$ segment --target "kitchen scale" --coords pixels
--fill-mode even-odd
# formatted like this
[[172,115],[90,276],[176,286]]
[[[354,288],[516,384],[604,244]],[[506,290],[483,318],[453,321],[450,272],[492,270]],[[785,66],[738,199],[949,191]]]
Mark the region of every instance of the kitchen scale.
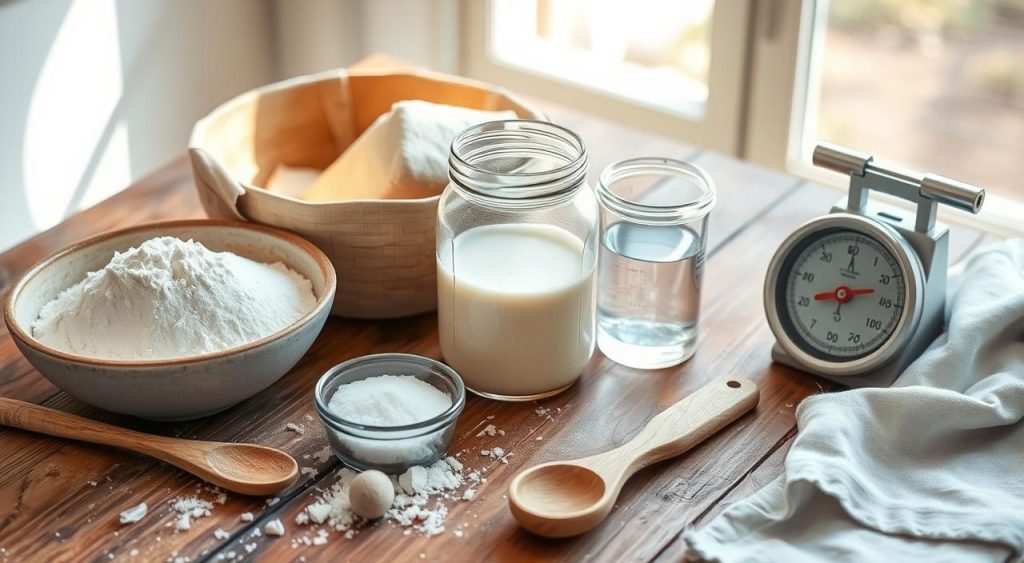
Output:
[[[851,386],[888,386],[943,330],[948,261],[949,229],[936,221],[936,209],[942,203],[978,214],[984,199],[984,189],[932,174],[921,175],[875,164],[872,156],[835,145],[821,144],[814,149],[813,164],[850,176],[849,198],[836,204],[829,214],[808,221],[786,238],[770,262],[764,288],[764,302],[769,325],[777,340],[772,352],[773,360]],[[916,204],[916,212],[867,199],[870,191],[882,192]]]

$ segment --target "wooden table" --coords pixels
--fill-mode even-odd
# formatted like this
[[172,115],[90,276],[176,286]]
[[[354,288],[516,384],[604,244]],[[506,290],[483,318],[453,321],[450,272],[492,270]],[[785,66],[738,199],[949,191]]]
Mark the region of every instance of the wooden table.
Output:
[[[150,432],[214,440],[255,442],[281,448],[318,473],[304,476],[270,507],[265,499],[233,495],[185,532],[176,533],[166,525],[173,520],[167,502],[180,495],[198,493],[209,500],[215,497],[190,476],[152,459],[125,452],[0,428],[0,561],[43,560],[214,560],[229,553],[266,559],[401,561],[418,559],[457,561],[542,559],[679,560],[685,551],[679,535],[686,526],[701,526],[725,507],[777,477],[795,433],[794,408],[808,395],[830,389],[828,383],[770,362],[772,338],[763,315],[761,290],[768,259],[786,234],[802,222],[827,210],[842,194],[836,191],[667,139],[628,129],[544,103],[551,118],[579,132],[591,149],[591,179],[609,162],[633,155],[664,155],[694,161],[708,170],[717,183],[719,199],[712,215],[698,352],[680,367],[656,371],[640,371],[622,367],[596,354],[579,383],[557,397],[535,403],[511,404],[470,397],[459,421],[451,453],[467,450],[462,459],[473,468],[485,469],[486,481],[472,502],[451,502],[446,532],[440,536],[403,535],[403,529],[387,522],[369,526],[349,540],[333,532],[326,546],[293,546],[293,539],[313,532],[294,523],[295,516],[332,482],[340,465],[334,457],[320,462],[312,454],[327,444],[314,412],[312,389],[319,376],[333,364],[368,353],[406,352],[441,358],[434,315],[380,322],[331,319],[307,356],[275,385],[227,411],[192,423],[158,424],[110,414],[76,401],[50,384],[21,357],[4,328],[0,334],[0,394]],[[762,394],[758,408],[686,455],[640,471],[625,487],[615,509],[603,526],[579,538],[557,541],[541,539],[519,530],[507,508],[506,491],[510,479],[522,468],[544,461],[590,455],[628,440],[651,417],[712,378],[728,374],[742,375],[760,383]],[[129,189],[0,255],[0,289],[7,287],[18,274],[53,251],[94,233],[151,221],[202,216],[186,161],[182,157],[148,176]],[[960,258],[984,238],[984,234],[957,226],[952,235],[953,259]],[[144,500],[152,509],[140,523],[121,527],[117,514]],[[252,537],[250,532],[279,517],[288,528],[284,538]],[[513,454],[506,464],[479,456],[479,450],[498,446]],[[505,432],[503,436],[478,435],[484,423],[492,423]],[[302,436],[285,428],[289,421],[307,428]],[[239,515],[251,510],[255,521],[243,524]],[[212,533],[219,527],[231,535],[222,541]]]

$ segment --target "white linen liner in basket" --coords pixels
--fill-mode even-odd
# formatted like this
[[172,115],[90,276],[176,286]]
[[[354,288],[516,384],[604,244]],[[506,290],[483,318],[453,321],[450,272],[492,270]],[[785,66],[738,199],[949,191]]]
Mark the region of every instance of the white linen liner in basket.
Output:
[[433,311],[436,307],[435,226],[438,196],[407,200],[358,200],[334,202],[309,202],[260,188],[278,164],[325,169],[380,115],[401,99],[415,99],[492,111],[513,110],[521,118],[547,120],[539,109],[506,91],[470,80],[426,71],[391,70],[334,70],[288,80],[252,90],[224,103],[194,125],[189,145],[189,156],[200,201],[210,217],[247,220],[290,230],[312,241],[329,256],[338,274],[338,287],[332,314],[360,318],[394,318]]

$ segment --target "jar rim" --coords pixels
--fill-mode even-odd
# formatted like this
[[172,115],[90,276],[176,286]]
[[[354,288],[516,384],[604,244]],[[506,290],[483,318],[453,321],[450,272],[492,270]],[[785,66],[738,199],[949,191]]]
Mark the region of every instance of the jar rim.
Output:
[[[681,160],[662,157],[640,157],[619,161],[608,165],[600,175],[596,191],[601,205],[631,220],[647,224],[676,224],[702,218],[709,214],[716,201],[716,187],[710,175],[700,166]],[[618,194],[611,189],[613,184],[627,178],[640,175],[687,178],[701,189],[701,194],[683,203],[663,204],[655,204],[640,202]]]
[[[551,201],[568,192],[572,193],[584,184],[588,158],[584,142],[576,133],[560,125],[540,120],[511,119],[486,122],[469,127],[457,134],[450,145],[449,174],[451,182],[460,188],[484,199],[510,202]],[[564,161],[562,165],[535,171],[501,171],[490,169],[479,164],[486,157],[500,155],[505,152],[551,157]],[[481,145],[470,153],[470,148],[475,142]]]

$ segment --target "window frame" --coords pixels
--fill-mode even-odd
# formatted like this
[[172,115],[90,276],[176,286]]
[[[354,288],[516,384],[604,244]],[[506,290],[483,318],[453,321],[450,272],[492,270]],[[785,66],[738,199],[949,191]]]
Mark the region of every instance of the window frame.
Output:
[[461,72],[469,77],[500,84],[527,94],[540,97],[613,120],[733,155],[739,155],[742,144],[745,108],[746,68],[753,0],[716,1],[712,12],[711,51],[708,85],[708,98],[702,120],[666,109],[640,103],[614,94],[506,63],[498,59],[490,49],[492,2],[488,0],[461,0]]
[[[822,40],[827,24],[829,0],[766,0],[757,4],[752,32],[748,110],[742,158],[844,191],[849,187],[845,177],[811,165],[809,151],[801,144],[809,126],[807,116],[817,112],[821,67],[821,51],[814,48],[815,43]],[[961,224],[1007,236],[1024,234],[1024,197],[1013,199],[997,194],[987,193],[985,206],[978,216],[939,205],[939,218],[945,222]],[[872,194],[887,203],[909,207],[909,202],[884,194]],[[859,150],[871,151],[871,147],[850,147]],[[884,162],[885,154],[875,155]]]
[[[849,185],[845,177],[813,166],[801,143],[807,126],[805,116],[816,113],[818,90],[812,87],[820,79],[820,50],[813,48],[826,29],[829,0],[718,0],[713,7],[708,101],[703,119],[697,119],[538,72],[501,62],[490,52],[491,0],[460,0],[460,71],[465,75],[504,86],[609,119],[790,173],[837,190],[837,200]],[[1011,236],[1024,234],[1024,197],[1017,199],[988,193],[985,208],[977,216],[939,206],[939,219]],[[883,194],[876,194],[882,201],[908,206],[908,202]],[[850,147],[870,151],[872,147]]]

